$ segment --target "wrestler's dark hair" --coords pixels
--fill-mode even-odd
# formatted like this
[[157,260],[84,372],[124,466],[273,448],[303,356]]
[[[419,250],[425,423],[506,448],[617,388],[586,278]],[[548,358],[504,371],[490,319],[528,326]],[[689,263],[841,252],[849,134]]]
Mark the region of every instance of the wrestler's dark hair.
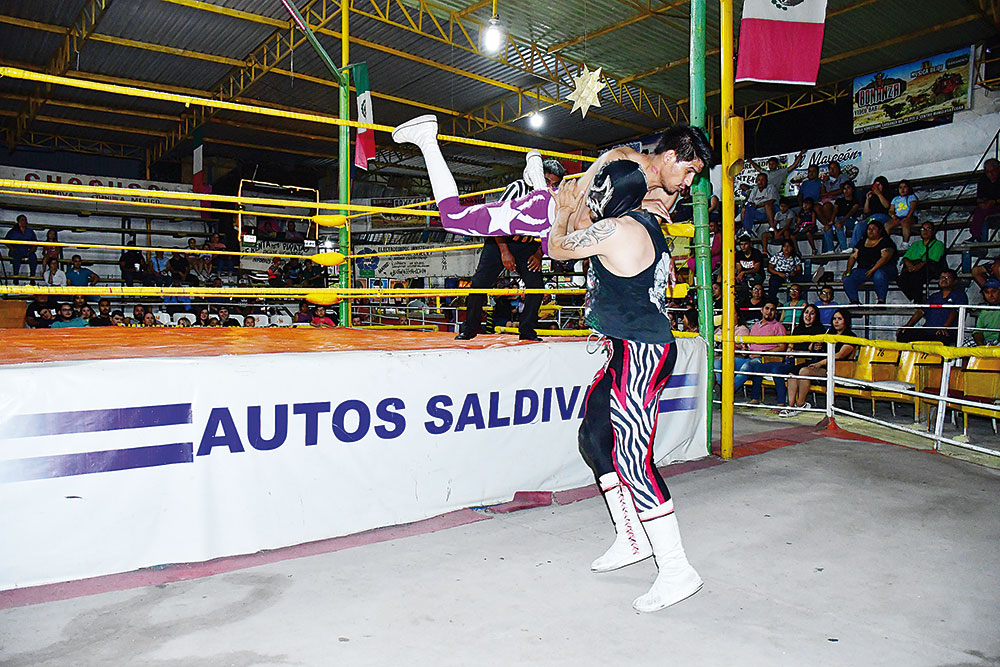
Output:
[[562,163],[555,159],[548,159],[543,162],[543,172],[554,175],[561,179],[565,177],[566,171]]
[[707,138],[702,130],[682,124],[678,124],[666,129],[654,150],[654,154],[660,154],[671,149],[675,152],[678,161],[687,162],[692,161],[696,158],[702,161],[706,169],[711,166],[711,148]]

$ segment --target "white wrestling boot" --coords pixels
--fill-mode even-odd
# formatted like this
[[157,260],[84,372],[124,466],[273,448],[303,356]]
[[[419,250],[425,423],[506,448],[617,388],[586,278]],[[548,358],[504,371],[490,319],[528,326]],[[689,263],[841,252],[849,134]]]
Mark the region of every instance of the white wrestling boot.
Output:
[[410,143],[415,145],[420,149],[424,159],[434,196],[436,201],[458,196],[457,184],[442,154],[436,138],[438,133],[438,124],[435,115],[423,115],[410,120],[394,128],[392,132],[392,138],[397,143]]
[[531,150],[526,155],[526,166],[523,172],[523,178],[532,190],[543,190],[547,189],[547,184],[545,178],[543,161],[539,150]]
[[[641,612],[653,612],[675,604],[693,595],[703,587],[703,581],[687,560],[681,541],[678,524],[671,501],[668,501],[670,513],[665,516],[647,520],[642,524],[650,540],[659,572],[649,592],[633,600],[633,608]],[[664,511],[664,505],[652,511],[658,513]]]
[[631,493],[621,482],[616,473],[607,473],[600,478],[599,484],[610,512],[616,532],[615,540],[606,553],[593,561],[590,568],[594,572],[609,572],[642,561],[653,554],[652,548],[639,519]]

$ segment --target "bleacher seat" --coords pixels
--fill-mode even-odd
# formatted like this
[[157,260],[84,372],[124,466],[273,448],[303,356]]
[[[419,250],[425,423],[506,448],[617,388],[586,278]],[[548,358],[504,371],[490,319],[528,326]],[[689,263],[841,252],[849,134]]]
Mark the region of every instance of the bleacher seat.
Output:
[[284,327],[292,325],[292,320],[291,316],[287,315],[272,315],[270,318],[270,325],[275,326]]

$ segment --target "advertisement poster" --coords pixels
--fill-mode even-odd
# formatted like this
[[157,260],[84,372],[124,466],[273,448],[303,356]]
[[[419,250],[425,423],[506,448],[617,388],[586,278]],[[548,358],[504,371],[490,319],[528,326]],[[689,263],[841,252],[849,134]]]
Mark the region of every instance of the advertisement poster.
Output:
[[378,246],[357,246],[355,254],[359,256],[354,262],[357,278],[375,278],[395,280],[422,277],[466,277],[475,274],[479,253],[477,249],[365,258],[361,257],[366,254],[429,248],[433,247],[428,245],[378,245]]
[[[242,251],[249,253],[272,253],[308,256],[318,253],[315,241],[293,242],[256,240],[256,238],[248,236],[243,238]],[[265,257],[240,257],[240,268],[247,271],[267,272],[272,263],[272,259]],[[289,259],[282,259],[282,264],[286,263]]]
[[[873,176],[869,175],[870,168],[865,159],[865,143],[859,142],[807,150],[802,159],[795,169],[789,172],[780,192],[781,197],[794,197],[798,195],[799,185],[807,178],[809,165],[817,165],[822,179],[827,173],[830,162],[835,161],[840,164],[842,172],[859,184],[870,183]],[[736,198],[741,201],[745,196],[744,188],[754,187],[757,173],[747,159],[743,171],[735,178]],[[776,154],[780,168],[789,168],[795,161],[797,153]],[[753,160],[766,171],[768,164],[767,158],[757,158]]]
[[853,133],[858,134],[952,114],[971,107],[970,83],[973,58],[971,48],[967,47],[919,61],[883,70],[853,79]]

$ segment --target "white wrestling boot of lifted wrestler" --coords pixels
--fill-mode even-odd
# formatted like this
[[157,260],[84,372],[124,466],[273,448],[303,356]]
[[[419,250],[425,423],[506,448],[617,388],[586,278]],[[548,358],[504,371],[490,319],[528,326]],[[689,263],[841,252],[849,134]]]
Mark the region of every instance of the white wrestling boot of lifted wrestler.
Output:
[[526,155],[526,166],[523,172],[523,178],[532,190],[542,190],[547,189],[547,184],[545,178],[543,161],[539,150],[531,150]]
[[392,138],[397,143],[410,143],[415,145],[420,149],[424,159],[434,196],[436,201],[458,196],[457,185],[443,156],[436,138],[438,133],[438,124],[435,115],[423,115],[410,120],[394,128],[392,132]]
[[608,473],[599,478],[599,484],[610,512],[616,533],[615,540],[606,553],[593,561],[590,569],[594,572],[609,572],[642,561],[653,554],[652,548],[639,519],[631,493],[621,482],[616,473]]
[[[658,568],[658,574],[650,590],[633,601],[633,607],[639,612],[654,612],[679,602],[693,595],[701,589],[703,581],[688,561],[682,545],[677,521],[671,500],[669,504],[669,514],[644,521],[643,525],[652,545],[653,552]],[[668,508],[664,505],[650,511],[650,513],[659,513]]]

